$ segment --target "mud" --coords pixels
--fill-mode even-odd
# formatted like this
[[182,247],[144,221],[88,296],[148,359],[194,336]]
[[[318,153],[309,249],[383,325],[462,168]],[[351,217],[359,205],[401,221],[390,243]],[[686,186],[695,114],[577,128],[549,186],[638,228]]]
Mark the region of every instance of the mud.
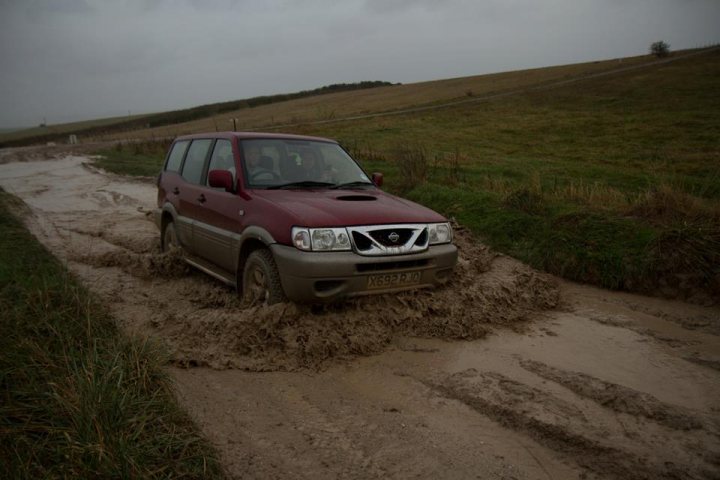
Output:
[[558,281],[488,249],[457,228],[461,257],[453,283],[442,289],[356,299],[321,308],[285,304],[244,309],[233,290],[179,262],[176,254],[160,254],[157,229],[148,219],[155,199],[154,185],[109,175],[88,166],[86,156],[50,159],[13,153],[20,162],[2,164],[6,156],[0,150],[0,185],[24,201],[14,204],[32,232],[102,299],[126,332],[158,338],[167,345],[179,398],[220,453],[230,478],[657,478],[720,479],[720,337],[720,309],[614,292]]
[[29,162],[46,160],[51,159],[61,159],[71,155],[78,155],[87,154],[108,146],[113,145],[105,142],[93,142],[73,145],[41,145],[8,148],[0,149],[0,165],[9,163],[20,162]]
[[[137,248],[142,252],[138,253],[132,246],[126,246],[128,251],[116,250],[94,255],[88,255],[78,254],[69,256],[67,260],[101,268],[118,267],[126,273],[139,278],[166,278],[181,277],[190,273],[190,267],[183,260],[182,253],[176,250],[168,253],[154,252],[142,253],[143,247]],[[117,245],[116,241],[106,240],[110,243]]]
[[716,370],[720,373],[720,361],[708,359],[696,356],[685,357],[685,360]]
[[661,402],[651,395],[641,392],[580,373],[567,371],[551,367],[539,362],[527,360],[520,363],[523,368],[544,378],[562,385],[580,396],[588,398],[613,411],[637,416],[641,416],[677,430],[685,430],[702,428],[702,422],[691,414],[678,407]]
[[[80,231],[76,227],[73,233],[101,239],[117,248],[97,253],[69,254],[68,261],[98,268],[116,268],[136,278],[163,282],[161,295],[156,294],[157,308],[151,305],[148,320],[152,329],[160,332],[171,348],[173,362],[182,366],[208,366],[214,368],[239,368],[249,370],[296,370],[300,368],[322,368],[334,360],[379,353],[401,335],[456,339],[481,339],[496,327],[520,328],[530,312],[551,308],[558,303],[558,290],[554,281],[509,259],[497,256],[484,247],[472,245],[464,231],[457,232],[461,258],[456,278],[446,287],[438,290],[406,293],[383,297],[364,297],[322,307],[290,304],[244,308],[233,290],[203,278],[195,278],[181,260],[181,254],[164,255],[157,252],[139,253],[121,237]],[[185,275],[192,283],[172,281]],[[123,295],[124,302],[135,295]],[[118,301],[114,295],[105,300]]]
[[527,433],[545,445],[549,445],[571,457],[583,468],[607,478],[628,479],[679,479],[710,478],[712,465],[697,465],[690,470],[659,458],[649,459],[648,455],[640,455],[620,449],[608,442],[601,440],[610,433],[601,430],[591,435],[577,433],[577,424],[588,424],[589,420],[580,409],[542,391],[513,380],[501,374],[480,372],[471,369],[452,375],[439,384],[428,384],[431,388],[443,396],[457,400],[482,414],[492,418],[505,427]]
[[[295,370],[299,368],[322,368],[334,360],[381,352],[400,336],[414,336],[450,339],[480,339],[497,327],[519,328],[526,321],[528,313],[552,307],[559,301],[557,287],[552,280],[506,259],[493,259],[488,249],[472,247],[461,233],[462,258],[457,277],[447,287],[433,291],[414,292],[382,297],[364,297],[324,307],[317,307],[289,304],[242,309],[233,291],[215,289],[210,295],[203,289],[197,292],[183,291],[183,295],[195,308],[180,308],[177,312],[171,305],[156,325],[173,331],[167,336],[177,348],[174,361],[182,365],[202,365],[217,368],[239,368],[251,370]],[[477,276],[478,271],[489,273],[492,277]]]

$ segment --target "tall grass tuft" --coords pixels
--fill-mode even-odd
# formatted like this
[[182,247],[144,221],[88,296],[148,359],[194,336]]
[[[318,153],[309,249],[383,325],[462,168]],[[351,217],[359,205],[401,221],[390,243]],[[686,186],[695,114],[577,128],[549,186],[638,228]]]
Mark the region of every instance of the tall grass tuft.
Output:
[[199,435],[191,420],[178,406],[171,392],[170,380],[161,369],[167,358],[159,346],[148,340],[124,337],[104,308],[39,244],[10,212],[11,198],[0,190],[0,330],[0,460],[5,478],[221,478],[223,474],[213,450]]
[[425,182],[427,178],[429,167],[429,161],[427,152],[424,147],[416,145],[401,145],[394,150],[394,157],[399,170],[401,181],[401,188],[404,190],[409,190]]
[[511,192],[504,198],[503,205],[509,208],[521,211],[528,214],[538,215],[542,213],[544,209],[544,201],[542,193],[530,187],[521,187]]
[[666,183],[663,183],[640,194],[628,209],[628,214],[656,223],[668,223],[678,221],[691,222],[701,219],[720,221],[720,207],[717,203],[712,206],[698,197],[693,196]]
[[670,228],[665,228],[652,245],[653,258],[656,259],[656,270],[663,273],[674,272],[692,273],[703,281],[712,285],[717,294],[720,294],[720,223],[709,224],[705,222],[690,222],[685,221],[675,223]]

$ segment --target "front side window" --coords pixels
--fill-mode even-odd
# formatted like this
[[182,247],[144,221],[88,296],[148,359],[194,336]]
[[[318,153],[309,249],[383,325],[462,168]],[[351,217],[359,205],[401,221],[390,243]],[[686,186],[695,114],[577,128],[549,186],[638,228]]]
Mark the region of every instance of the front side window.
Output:
[[264,139],[242,140],[241,147],[246,184],[250,188],[333,187],[348,184],[359,186],[372,184],[367,176],[352,158],[338,144],[315,141]]
[[202,139],[200,140],[193,140],[188,150],[181,174],[184,179],[188,182],[196,184],[200,184],[208,151],[212,142],[210,139]]
[[179,172],[182,162],[183,157],[187,148],[189,141],[177,141],[173,146],[167,161],[166,167],[166,171]]
[[[220,139],[216,141],[209,163],[208,172],[212,170],[226,170],[231,172],[234,182],[236,178],[236,170],[233,156],[231,142],[228,140]],[[206,182],[209,186],[208,180]]]

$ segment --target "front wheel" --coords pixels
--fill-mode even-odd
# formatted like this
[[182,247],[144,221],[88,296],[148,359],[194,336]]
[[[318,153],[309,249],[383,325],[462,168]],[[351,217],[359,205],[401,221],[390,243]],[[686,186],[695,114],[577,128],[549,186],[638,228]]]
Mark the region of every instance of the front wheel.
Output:
[[271,252],[266,249],[260,249],[252,252],[249,256],[245,264],[243,272],[242,291],[242,301],[248,305],[263,304],[273,304],[285,301],[286,299],[281,283],[279,274]]

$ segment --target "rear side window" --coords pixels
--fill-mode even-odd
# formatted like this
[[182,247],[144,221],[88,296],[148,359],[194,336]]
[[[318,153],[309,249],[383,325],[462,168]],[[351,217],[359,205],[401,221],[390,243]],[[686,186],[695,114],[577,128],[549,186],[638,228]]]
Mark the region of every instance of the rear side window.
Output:
[[207,139],[200,140],[193,140],[189,148],[182,170],[182,177],[187,181],[191,183],[197,184],[201,183],[202,176],[206,157],[211,144],[213,140]]
[[173,172],[179,172],[181,167],[182,159],[189,143],[189,141],[179,141],[174,144],[168,158],[165,170]]

